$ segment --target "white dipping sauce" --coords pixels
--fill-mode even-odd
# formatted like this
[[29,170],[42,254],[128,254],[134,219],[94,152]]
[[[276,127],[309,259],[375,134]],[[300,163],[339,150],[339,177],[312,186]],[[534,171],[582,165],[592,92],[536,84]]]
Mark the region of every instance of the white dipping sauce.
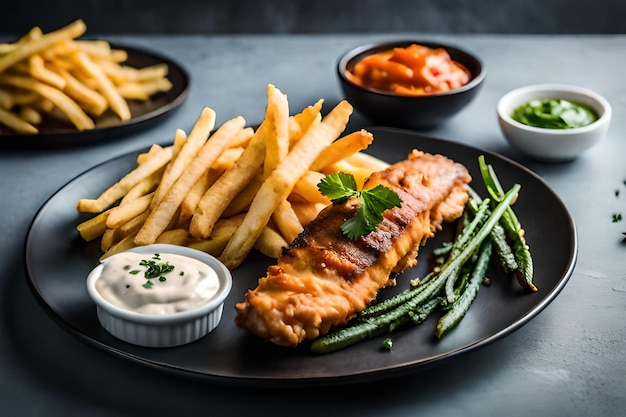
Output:
[[[207,303],[215,295],[219,288],[219,280],[216,272],[208,265],[195,259],[179,255],[166,253],[154,254],[144,254],[129,252],[124,252],[112,256],[105,261],[100,277],[96,280],[95,287],[99,294],[106,300],[112,304],[123,309],[151,315],[168,314],[195,309]],[[142,261],[152,263],[158,268],[168,271],[166,265],[174,266],[172,270],[151,278],[146,278],[146,271],[150,268],[141,265]]]

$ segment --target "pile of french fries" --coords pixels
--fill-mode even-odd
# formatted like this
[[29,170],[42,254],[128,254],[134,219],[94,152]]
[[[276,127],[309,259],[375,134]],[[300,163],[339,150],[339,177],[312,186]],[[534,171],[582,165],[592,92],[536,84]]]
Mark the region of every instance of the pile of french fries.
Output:
[[352,174],[361,186],[371,173],[387,168],[387,163],[363,152],[373,140],[372,134],[363,130],[343,135],[353,107],[343,100],[322,118],[322,99],[291,116],[286,95],[272,85],[268,85],[265,118],[256,129],[247,126],[242,115],[228,120],[215,130],[215,112],[209,108],[204,108],[189,134],[177,128],[171,146],[153,145],[150,150],[137,156],[137,166],[95,198],[83,198],[78,201],[78,211],[95,215],[76,226],[84,241],[100,240],[102,259],[135,246],[162,243],[186,246],[201,250],[219,258],[230,269],[237,268],[253,248],[274,259],[330,201],[318,191],[317,184],[325,175],[341,171]]
[[79,132],[95,128],[94,120],[108,111],[112,111],[122,122],[132,117],[127,100],[148,100],[157,93],[169,91],[173,85],[167,78],[168,68],[166,63],[142,68],[135,68],[124,64],[128,55],[124,49],[112,49],[107,41],[77,39],[86,32],[86,25],[81,19],[57,30],[44,34],[39,27],[35,27],[14,43],[0,43],[0,123],[18,134],[38,134],[41,123],[48,117],[74,126]]

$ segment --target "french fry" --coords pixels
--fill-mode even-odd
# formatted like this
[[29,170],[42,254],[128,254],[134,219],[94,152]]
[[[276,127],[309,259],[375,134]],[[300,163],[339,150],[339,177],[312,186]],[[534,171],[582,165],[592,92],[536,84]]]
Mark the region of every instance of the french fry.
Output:
[[38,134],[38,129],[30,123],[26,121],[14,114],[0,107],[0,124],[7,126],[19,133],[28,134]]
[[288,128],[289,112],[287,97],[279,90],[270,84],[267,89],[268,99],[265,118],[266,126],[266,153],[264,163],[264,177],[269,176],[274,169],[278,167],[285,158],[289,150],[289,132]]
[[[187,136],[185,132],[181,129],[176,129],[174,138],[173,149],[173,158],[176,158],[180,152],[183,146],[186,142],[187,140]],[[206,122],[210,124],[210,121]]]
[[378,158],[366,153],[362,152],[358,152],[353,154],[346,157],[344,160],[352,165],[371,170],[373,172],[381,171],[386,169],[390,164]]
[[33,107],[28,105],[20,106],[19,115],[22,120],[35,126],[41,124],[42,120],[42,115],[38,110]]
[[221,254],[229,239],[243,220],[243,215],[239,215],[231,217],[222,218],[216,222],[212,230],[211,236],[205,239],[198,239],[188,242],[189,247],[203,251],[217,257]]
[[291,117],[291,118],[295,123],[290,124],[290,146],[297,142],[310,128],[321,121],[321,111],[324,100],[320,99],[314,104],[305,108],[299,113]]
[[0,55],[5,55],[13,51],[18,48],[25,43],[33,39],[40,38],[43,34],[41,27],[36,26],[31,28],[28,32],[17,41],[13,43],[0,43]]
[[314,203],[330,204],[330,199],[321,194],[317,186],[324,176],[325,175],[320,172],[309,170],[304,173],[294,185],[292,193],[300,196],[302,200]]
[[150,159],[153,156],[160,152],[163,148],[162,146],[157,144],[153,144],[147,152],[141,153],[137,156],[136,161],[137,165],[139,165]]
[[126,223],[139,215],[145,211],[146,211],[150,204],[153,194],[151,193],[138,198],[126,204],[120,205],[112,209],[110,212],[106,222],[106,226],[111,229],[115,229]]
[[291,205],[294,212],[297,216],[300,223],[305,226],[309,223],[316,218],[320,211],[324,209],[327,205],[320,203],[302,202],[300,203],[292,203]]
[[233,167],[237,160],[241,155],[244,152],[245,148],[241,147],[231,148],[225,149],[222,153],[213,164],[211,167],[213,170],[220,171],[225,171]]
[[109,79],[101,68],[90,58],[88,54],[83,51],[77,51],[70,56],[77,64],[77,65],[97,82],[99,92],[105,97],[111,108],[118,116],[123,121],[129,120],[131,117],[130,109],[128,104],[117,90],[113,82]]
[[258,239],[254,243],[254,248],[265,255],[275,259],[279,257],[283,250],[288,244],[286,240],[278,232],[267,226],[262,229]]
[[189,191],[181,203],[177,224],[182,224],[187,222],[192,216],[196,208],[198,203],[208,188],[216,179],[217,174],[213,171],[210,170],[205,172]]
[[107,228],[106,223],[110,211],[107,210],[81,223],[76,227],[81,237],[86,241],[91,241],[103,235]]
[[37,79],[41,81],[59,89],[59,90],[63,90],[65,86],[66,82],[64,78],[57,73],[49,69],[45,66],[44,61],[42,57],[38,55],[31,55],[29,58],[29,71],[33,78]]
[[[157,189],[151,207],[152,210],[158,205],[165,196],[171,187],[200,150],[207,140],[209,135],[215,124],[215,112],[209,108],[204,108],[187,138],[177,140],[175,137],[175,147],[177,142],[180,148],[174,147],[177,151],[172,161],[166,168],[165,172]],[[181,135],[181,132],[177,131],[176,135]]]
[[105,253],[101,256],[99,260],[101,261],[115,254],[131,249],[136,246],[133,241],[134,235],[129,235],[113,245],[108,248]]
[[234,166],[217,179],[215,183],[205,192],[197,207],[190,224],[190,234],[197,239],[206,239],[211,235],[214,225],[235,196],[246,187],[253,177],[257,175],[262,166],[266,143],[265,138],[265,128],[263,122],[256,132],[249,145],[239,158]]
[[77,103],[61,91],[34,79],[21,76],[16,76],[5,74],[0,74],[0,84],[9,85],[33,91],[46,98],[57,106],[79,130],[93,129],[95,126],[93,121],[82,109]]
[[323,118],[321,122],[310,129],[294,146],[281,165],[273,171],[263,184],[256,195],[242,224],[236,231],[224,250],[220,258],[225,265],[232,270],[238,267],[254,245],[271,216],[282,200],[286,199],[298,178],[306,172],[317,156],[344,131],[352,111],[352,106],[346,101],[342,101]]
[[[156,239],[166,228],[171,222],[188,192],[201,177],[205,171],[209,169],[224,149],[230,138],[245,126],[245,119],[239,116],[222,124],[208,140],[180,175],[164,197],[152,211],[144,224],[135,237],[135,242],[138,246],[154,243]],[[194,129],[192,135],[206,134],[207,137],[210,132]],[[181,152],[182,153],[189,144],[189,140]],[[182,156],[180,154],[175,162]]]
[[171,159],[173,148],[163,148],[157,155],[135,168],[127,174],[119,181],[110,187],[95,199],[80,199],[77,208],[79,212],[98,213],[106,209],[124,196],[130,189],[144,178],[150,175],[165,165]]
[[228,205],[224,210],[221,216],[227,218],[243,212],[247,210],[256,194],[264,181],[261,170],[259,170],[258,174],[254,175],[243,189],[238,192],[232,199]]
[[134,236],[138,231],[144,223],[148,215],[148,211],[144,211],[144,212],[114,230],[113,241],[117,242],[128,236]]
[[107,101],[104,96],[95,90],[89,87],[73,75],[67,70],[63,68],[57,68],[56,71],[65,81],[64,92],[83,106],[87,112],[98,117],[105,112],[108,106]]
[[271,217],[280,233],[286,242],[291,242],[303,231],[303,227],[299,220],[299,219],[288,200],[284,199],[279,203]]
[[181,246],[185,246],[188,239],[188,230],[183,228],[174,229],[170,230],[164,232],[157,238],[155,243],[164,244],[168,244]]
[[126,82],[117,87],[117,91],[123,98],[128,100],[147,101],[154,95],[161,92],[167,92],[173,87],[172,83],[167,78],[163,78],[142,82]]
[[351,163],[345,160],[342,160],[328,166],[323,170],[323,174],[327,175],[339,172],[350,174],[354,177],[356,183],[358,188],[361,189],[367,179],[373,171],[367,168],[364,168],[360,166],[351,164]]
[[249,127],[246,127],[235,136],[229,143],[228,148],[243,148],[247,147],[249,143],[255,132],[253,128]]
[[114,244],[118,242],[116,238],[116,230],[106,228],[102,236],[100,243],[100,247],[101,251],[106,253]]
[[[156,188],[162,175],[163,169],[162,168],[145,177],[131,188],[128,191],[122,198],[120,201],[119,206],[123,206],[128,204],[134,201],[147,195],[153,195],[153,192]],[[147,202],[150,203],[151,199]]]
[[78,20],[62,28],[52,32],[38,36],[33,36],[32,39],[25,41],[12,51],[0,57],[0,73],[20,61],[34,54],[38,53],[63,40],[76,38],[82,35],[86,30],[86,25],[82,20]]
[[320,154],[311,167],[311,171],[320,171],[327,166],[365,149],[373,142],[373,135],[362,128],[361,130],[351,133],[337,140],[330,145],[326,151]]

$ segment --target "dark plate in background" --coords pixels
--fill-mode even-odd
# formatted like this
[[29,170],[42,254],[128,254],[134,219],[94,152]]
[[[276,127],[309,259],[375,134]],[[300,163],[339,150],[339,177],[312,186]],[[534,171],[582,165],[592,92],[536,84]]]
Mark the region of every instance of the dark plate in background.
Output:
[[[358,383],[396,376],[432,366],[495,341],[517,330],[541,312],[562,290],[574,270],[578,247],[574,221],[560,199],[539,177],[522,166],[501,156],[457,143],[439,140],[408,131],[372,127],[375,140],[368,152],[391,163],[403,159],[413,147],[433,153],[442,153],[466,165],[474,177],[478,179],[477,159],[480,154],[486,155],[487,162],[493,165],[506,189],[516,182],[522,183],[522,193],[515,207],[534,255],[536,284],[540,291],[532,294],[524,292],[514,280],[491,270],[492,285],[481,289],[469,312],[456,329],[439,341],[434,336],[436,317],[432,316],[419,326],[395,333],[392,354],[382,348],[382,336],[334,353],[318,356],[310,353],[305,344],[295,349],[278,347],[260,340],[234,325],[234,304],[242,300],[246,289],[255,287],[271,260],[252,253],[233,274],[234,281],[232,293],[225,302],[224,316],[219,327],[201,340],[185,346],[167,349],[142,348],[119,341],[108,334],[98,323],[95,307],[89,298],[85,286],[87,274],[97,263],[100,255],[99,242],[84,243],[75,230],[76,225],[87,218],[75,211],[78,198],[93,198],[135,166],[136,153],[121,156],[90,169],[65,185],[44,204],[34,219],[26,237],[25,256],[28,283],[38,301],[57,323],[84,341],[117,356],[180,375],[200,378],[221,384],[259,386],[287,386]],[[409,279],[424,275],[432,249],[451,237],[453,227],[447,227],[419,251],[420,264],[399,277],[397,287],[384,290],[379,297],[384,297],[407,287]]]
[[130,100],[128,101],[132,116],[128,121],[121,122],[118,117],[109,111],[95,120],[96,128],[91,130],[79,131],[72,126],[51,120],[46,120],[39,128],[41,133],[34,135],[17,134],[5,127],[0,125],[0,148],[29,149],[74,146],[87,146],[103,140],[116,140],[139,129],[147,127],[157,122],[180,106],[185,100],[189,92],[190,79],[186,70],[174,61],[168,58],[147,50],[111,43],[111,48],[127,50],[128,56],[127,61],[123,64],[138,68],[164,63],[168,65],[168,78],[172,84],[172,88],[167,92],[158,94],[145,102]]

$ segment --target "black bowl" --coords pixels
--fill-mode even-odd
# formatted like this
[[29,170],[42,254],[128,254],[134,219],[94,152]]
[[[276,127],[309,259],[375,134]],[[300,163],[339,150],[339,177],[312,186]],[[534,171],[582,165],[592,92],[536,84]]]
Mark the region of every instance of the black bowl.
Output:
[[[339,60],[337,66],[337,72],[344,95],[357,111],[374,123],[379,125],[413,129],[427,129],[437,126],[456,114],[466,106],[477,94],[485,77],[486,73],[483,63],[477,56],[457,47],[440,43],[417,40],[396,41],[370,44],[357,47],[344,54]],[[403,96],[386,92],[364,88],[351,82],[346,76],[346,70],[351,70],[355,64],[368,55],[398,47],[405,47],[415,43],[432,48],[442,48],[446,50],[452,59],[463,65],[470,72],[470,79],[468,83],[461,87],[442,93],[414,96]]]

